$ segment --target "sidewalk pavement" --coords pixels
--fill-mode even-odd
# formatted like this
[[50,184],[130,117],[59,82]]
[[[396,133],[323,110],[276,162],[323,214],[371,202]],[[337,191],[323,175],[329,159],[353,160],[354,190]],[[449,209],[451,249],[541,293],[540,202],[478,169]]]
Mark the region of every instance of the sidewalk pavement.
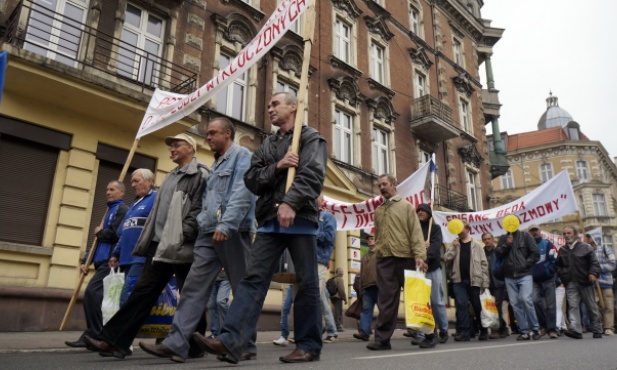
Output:
[[[0,354],[20,352],[59,352],[82,351],[85,349],[67,347],[64,343],[66,341],[74,341],[78,339],[82,332],[76,331],[48,331],[44,332],[0,332]],[[273,340],[279,338],[281,332],[277,331],[260,331],[257,335],[257,343],[272,343]],[[338,340],[351,341],[355,340],[352,335],[357,331],[349,328],[344,331],[338,333]],[[138,345],[139,341],[154,341],[150,338],[136,338],[133,345],[136,350],[140,350]]]

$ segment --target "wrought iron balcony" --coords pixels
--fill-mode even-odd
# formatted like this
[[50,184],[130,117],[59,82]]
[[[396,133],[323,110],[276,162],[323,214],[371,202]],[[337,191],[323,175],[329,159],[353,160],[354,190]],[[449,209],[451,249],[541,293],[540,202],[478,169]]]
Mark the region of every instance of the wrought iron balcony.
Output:
[[467,196],[452,190],[438,184],[435,188],[435,197],[434,201],[436,206],[442,207],[453,211],[462,212],[473,212],[474,210],[469,208]]
[[21,49],[27,50],[78,69],[90,67],[148,89],[158,88],[179,93],[188,93],[196,89],[197,74],[193,71],[166,60],[151,51],[141,49],[129,43],[113,37],[76,20],[67,15],[61,14],[31,1],[20,1],[9,18],[3,41]]
[[461,131],[452,124],[452,109],[431,95],[425,95],[412,101],[410,125],[412,132],[433,143],[439,143],[455,137],[460,136]]

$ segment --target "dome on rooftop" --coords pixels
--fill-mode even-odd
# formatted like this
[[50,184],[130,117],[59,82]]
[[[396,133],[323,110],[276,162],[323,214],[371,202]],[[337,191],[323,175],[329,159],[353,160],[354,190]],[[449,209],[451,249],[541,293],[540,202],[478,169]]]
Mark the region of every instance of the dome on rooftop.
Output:
[[565,127],[569,122],[573,121],[572,116],[565,110],[558,105],[558,96],[553,96],[551,92],[549,96],[546,100],[547,104],[547,109],[540,118],[537,125],[539,130],[555,127]]

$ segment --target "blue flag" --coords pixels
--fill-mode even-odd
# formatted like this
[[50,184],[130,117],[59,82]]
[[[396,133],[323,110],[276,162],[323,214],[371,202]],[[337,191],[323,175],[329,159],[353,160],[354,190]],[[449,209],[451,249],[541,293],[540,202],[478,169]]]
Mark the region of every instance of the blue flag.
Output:
[[8,61],[8,51],[4,51],[0,53],[0,103],[1,103],[3,92],[5,78],[6,68]]

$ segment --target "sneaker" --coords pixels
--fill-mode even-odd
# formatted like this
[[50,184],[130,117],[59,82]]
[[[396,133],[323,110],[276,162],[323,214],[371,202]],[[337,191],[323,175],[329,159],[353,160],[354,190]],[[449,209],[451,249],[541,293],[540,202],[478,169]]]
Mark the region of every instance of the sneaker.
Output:
[[541,333],[537,331],[533,331],[531,336],[533,340],[537,340],[541,339],[542,335]]
[[289,343],[295,343],[295,338],[291,337],[293,338],[290,338],[288,339]]
[[390,342],[385,342],[376,341],[369,343],[366,347],[367,349],[372,350],[391,350],[391,346]]
[[479,341],[485,341],[489,339],[488,333],[484,332],[485,333],[481,333],[478,338]]
[[547,332],[545,328],[540,328],[539,333],[539,334],[541,337],[547,334]]
[[367,341],[370,339],[368,335],[365,335],[361,333],[355,333],[354,332],[353,337],[360,340]]
[[604,331],[604,335],[609,336],[611,336],[615,334],[613,329],[607,329]]
[[283,337],[282,336],[277,339],[273,340],[273,344],[280,346],[287,346],[289,343],[289,341]]
[[571,338],[576,339],[583,339],[583,338],[582,334],[569,329],[569,330],[564,331],[564,335]]
[[443,331],[439,333],[440,343],[443,344],[447,342],[449,337],[448,333],[447,331]]
[[594,333],[593,336],[593,338],[600,339],[602,338],[602,333]]
[[517,338],[516,340],[519,341],[526,341],[530,340],[530,338],[529,334],[520,334]]
[[323,341],[323,342],[328,343],[332,343],[336,341],[337,340],[337,336],[330,336],[330,335],[326,337]]
[[549,334],[549,338],[552,339],[557,339],[559,336],[560,335],[556,332],[550,332]]
[[468,335],[464,334],[459,334],[454,336],[454,340],[458,342],[463,341],[470,341],[470,337]]

